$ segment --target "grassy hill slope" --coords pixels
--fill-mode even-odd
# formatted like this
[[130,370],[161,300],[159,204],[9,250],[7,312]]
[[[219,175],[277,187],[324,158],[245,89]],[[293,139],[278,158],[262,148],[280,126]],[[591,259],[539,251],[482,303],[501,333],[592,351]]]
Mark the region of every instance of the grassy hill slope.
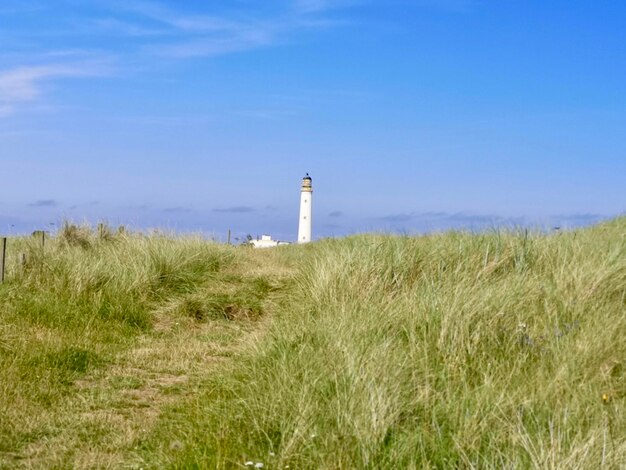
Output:
[[449,233],[418,238],[366,235],[262,251],[212,245],[198,241],[122,235],[79,243],[71,233],[59,238],[40,256],[35,246],[14,248],[30,251],[28,267],[10,266],[15,277],[0,288],[0,461],[5,465],[111,466],[237,468],[250,462],[272,468],[454,468],[465,467],[618,468],[626,459],[625,381],[626,335],[626,218],[588,229],[551,235]]

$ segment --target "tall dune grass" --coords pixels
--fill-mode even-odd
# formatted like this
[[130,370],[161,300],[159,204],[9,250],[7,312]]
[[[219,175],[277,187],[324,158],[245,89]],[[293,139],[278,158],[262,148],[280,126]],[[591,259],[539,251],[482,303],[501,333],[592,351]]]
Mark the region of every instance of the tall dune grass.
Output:
[[[144,446],[146,461],[157,466],[229,468],[260,462],[268,468],[620,468],[626,463],[625,376],[626,340],[626,218],[589,229],[552,235],[488,233],[484,234],[450,233],[419,238],[364,235],[287,249],[300,251],[301,272],[284,308],[276,314],[268,331],[218,375],[208,378],[197,397],[175,406],[162,416],[161,424]],[[174,453],[168,443],[173,441],[184,443]]]
[[[221,246],[198,239],[119,233],[67,226],[42,249],[34,239],[11,239],[7,282],[0,286],[0,468],[34,468],[240,468],[261,463],[269,468],[622,468],[626,460],[626,375],[626,218],[621,218],[592,228],[549,235],[524,232],[471,234],[454,232],[422,237],[366,235],[266,250]],[[23,266],[18,253],[27,253]]]

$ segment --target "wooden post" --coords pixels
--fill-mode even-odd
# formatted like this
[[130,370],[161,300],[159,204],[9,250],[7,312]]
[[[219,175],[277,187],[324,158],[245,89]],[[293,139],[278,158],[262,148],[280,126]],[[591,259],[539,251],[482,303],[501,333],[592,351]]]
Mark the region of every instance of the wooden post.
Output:
[[27,258],[26,253],[20,253],[20,263],[22,268],[25,268],[27,263]]
[[5,273],[6,251],[7,238],[3,237],[1,238],[0,239],[0,283],[3,283],[5,278]]
[[231,243],[231,229],[228,230],[227,244],[230,245]]
[[102,223],[98,223],[97,229],[98,231],[98,236],[101,240],[102,239],[104,238],[104,224]]
[[45,231],[41,230],[37,230],[32,233],[33,237],[38,238],[40,241],[40,243],[42,251],[43,251],[45,244]]

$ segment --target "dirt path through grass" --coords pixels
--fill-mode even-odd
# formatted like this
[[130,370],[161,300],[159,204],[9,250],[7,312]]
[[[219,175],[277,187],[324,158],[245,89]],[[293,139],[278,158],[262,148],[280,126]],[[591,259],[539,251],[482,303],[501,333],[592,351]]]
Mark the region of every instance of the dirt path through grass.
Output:
[[156,335],[146,335],[138,339],[136,347],[119,355],[114,363],[75,383],[76,391],[65,407],[50,414],[48,419],[59,432],[56,436],[36,441],[27,447],[20,459],[13,462],[36,467],[48,467],[52,465],[69,465],[75,468],[119,467],[141,467],[142,463],[134,450],[143,435],[152,431],[162,408],[193,394],[197,381],[208,374],[262,329],[262,322],[231,323],[213,321],[196,325],[176,325],[169,331]]
[[[206,378],[248,345],[260,340],[276,305],[285,295],[294,270],[282,257],[273,253],[239,250],[226,268],[202,284],[157,303],[151,313],[152,326],[143,333],[128,340],[126,345],[121,345],[104,366],[90,368],[86,374],[71,383],[61,399],[35,410],[24,410],[22,422],[14,427],[20,432],[19,445],[0,450],[0,468],[140,468],[145,465],[137,450],[144,437],[153,432],[161,412],[166,407],[193,396]],[[49,337],[53,331],[45,330]]]

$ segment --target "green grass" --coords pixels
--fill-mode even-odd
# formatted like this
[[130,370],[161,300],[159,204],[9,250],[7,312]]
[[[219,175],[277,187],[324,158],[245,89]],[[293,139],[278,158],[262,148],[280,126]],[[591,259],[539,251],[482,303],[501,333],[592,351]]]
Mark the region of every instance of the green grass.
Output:
[[[84,228],[67,226],[58,237],[46,241],[43,251],[37,240],[31,238],[11,239],[8,248],[7,280],[0,289],[0,467],[12,468],[17,465],[74,467],[117,466],[132,458],[131,452],[138,435],[148,429],[162,405],[178,395],[185,395],[195,375],[206,372],[210,358],[226,357],[244,334],[262,317],[275,277],[272,273],[248,274],[247,263],[256,255],[250,250],[221,246],[192,238],[170,238],[162,235],[96,234]],[[112,431],[126,433],[126,439],[117,444]],[[26,264],[21,261],[21,253],[26,254]]]
[[0,461],[6,466],[138,467],[151,468],[240,468],[250,461],[277,468],[622,468],[626,460],[626,340],[626,218],[587,229],[550,235],[523,232],[473,234],[453,232],[423,237],[365,235],[268,250],[223,247],[198,240],[72,232],[52,241],[43,256],[29,239],[13,243],[12,252],[29,250],[28,266],[11,261],[9,282],[0,288],[0,384],[0,428]]

